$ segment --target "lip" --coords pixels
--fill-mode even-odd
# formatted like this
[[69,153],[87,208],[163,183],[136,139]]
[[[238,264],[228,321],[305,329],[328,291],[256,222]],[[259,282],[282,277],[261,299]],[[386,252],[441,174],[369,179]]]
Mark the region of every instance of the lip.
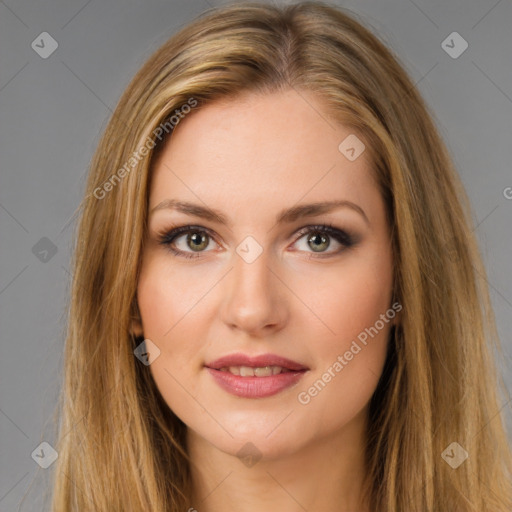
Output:
[[[222,389],[236,396],[246,398],[262,398],[274,395],[296,384],[309,369],[302,364],[283,357],[272,354],[265,354],[252,357],[241,353],[225,356],[204,365],[206,369]],[[232,374],[228,371],[221,371],[220,368],[231,366],[247,366],[251,367],[280,366],[290,371],[266,377],[243,377]]]
[[309,368],[297,362],[284,357],[273,354],[264,354],[252,357],[242,353],[229,354],[204,365],[207,367],[213,369],[219,370],[224,367],[235,366],[261,367],[270,366],[280,366],[292,371],[300,371],[309,370]]

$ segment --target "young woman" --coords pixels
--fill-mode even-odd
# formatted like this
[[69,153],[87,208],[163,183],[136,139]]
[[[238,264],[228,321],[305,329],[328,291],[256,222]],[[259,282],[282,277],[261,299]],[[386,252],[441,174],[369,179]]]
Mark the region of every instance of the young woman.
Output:
[[475,512],[512,510],[511,452],[500,410],[501,399],[491,350],[499,345],[465,193],[423,100],[395,57],[369,30],[344,11],[317,1],[280,7],[256,3],[232,5],[209,11],[176,34],[147,61],[122,96],[93,159],[76,239],[74,269],[52,511],[244,511]]

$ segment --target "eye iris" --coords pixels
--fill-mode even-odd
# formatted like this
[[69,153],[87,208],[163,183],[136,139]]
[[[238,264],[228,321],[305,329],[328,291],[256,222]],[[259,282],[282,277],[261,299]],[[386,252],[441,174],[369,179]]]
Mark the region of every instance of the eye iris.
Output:
[[[194,250],[201,249],[207,246],[207,239],[208,235],[204,234],[200,235],[196,232],[197,233],[189,234],[187,238],[187,242],[193,242],[193,246],[190,247]],[[201,244],[205,244],[204,247],[201,247]]]
[[329,247],[329,238],[325,235],[320,233],[316,233],[314,234],[308,238],[308,244],[313,241],[314,241],[315,245],[310,247],[312,247],[316,252],[320,245],[315,244],[320,240],[319,244],[325,244],[326,242],[326,246],[323,248],[325,249]]

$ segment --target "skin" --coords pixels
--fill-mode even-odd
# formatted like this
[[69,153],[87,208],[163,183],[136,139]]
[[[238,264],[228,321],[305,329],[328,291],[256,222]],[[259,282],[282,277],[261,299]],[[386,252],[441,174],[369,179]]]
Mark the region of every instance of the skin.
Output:
[[[313,93],[290,91],[258,96],[246,94],[229,101],[214,102],[182,119],[153,167],[148,211],[166,199],[189,201],[222,211],[231,223],[229,227],[170,209],[159,209],[150,215],[137,293],[142,322],[133,328],[158,346],[161,354],[150,365],[151,374],[168,406],[187,426],[187,445],[193,464],[194,495],[190,506],[201,512],[279,510],[283,512],[310,511],[367,511],[360,487],[365,473],[363,452],[368,404],[383,369],[391,325],[399,318],[389,321],[307,405],[298,402],[298,393],[306,391],[350,348],[352,341],[390,308],[392,299],[393,262],[384,202],[374,179],[367,151],[351,162],[337,148],[352,131],[329,120],[322,103]],[[274,396],[256,399],[236,397],[221,389],[204,367],[204,363],[236,351],[252,355],[274,353],[294,360],[310,368],[298,383]],[[356,203],[368,218],[349,206],[277,226],[274,220],[279,211],[300,204],[342,199]],[[158,233],[186,224],[210,229],[213,234],[197,253],[185,234],[179,234],[173,245],[199,258],[189,259],[172,254],[166,246],[158,243]],[[316,233],[297,234],[302,227],[329,223],[354,235],[357,242],[348,248],[327,235],[330,245],[320,245],[319,253],[308,239]],[[235,250],[249,234],[264,250],[250,265]],[[236,453],[249,441],[261,459],[249,468]]]

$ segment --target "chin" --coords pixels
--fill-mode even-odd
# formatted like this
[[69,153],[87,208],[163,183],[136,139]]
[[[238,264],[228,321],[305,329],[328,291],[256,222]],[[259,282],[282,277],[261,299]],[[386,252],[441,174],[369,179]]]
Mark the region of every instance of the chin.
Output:
[[[278,460],[293,454],[301,448],[302,443],[296,442],[285,435],[273,438],[266,438],[264,434],[254,432],[253,435],[249,435],[227,439],[218,440],[212,439],[211,441],[217,448],[225,453],[240,458],[243,462],[246,457],[250,457],[261,462]],[[220,444],[214,444],[217,440]]]
[[230,435],[220,428],[193,429],[192,435],[202,437],[203,441],[213,446],[224,453],[241,458],[248,455],[263,461],[277,460],[295,453],[313,440],[314,435],[308,436],[303,428],[298,428],[297,424],[291,426],[295,427],[290,431],[290,424],[286,425],[287,419],[280,425],[285,415],[281,414],[277,421],[251,421],[245,414],[245,421],[241,421],[243,415],[238,415],[238,422],[226,422],[226,425],[230,425],[229,431]]

